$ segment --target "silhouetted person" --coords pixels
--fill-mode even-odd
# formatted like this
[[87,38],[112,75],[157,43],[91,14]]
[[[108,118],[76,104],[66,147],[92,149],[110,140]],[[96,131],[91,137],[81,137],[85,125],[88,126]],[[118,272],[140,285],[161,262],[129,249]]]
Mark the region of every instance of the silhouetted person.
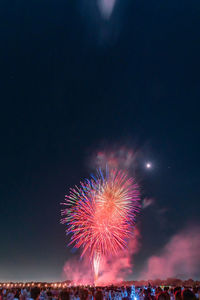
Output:
[[167,296],[165,291],[162,292],[157,295],[157,300],[168,300],[167,297],[169,296]]
[[101,290],[98,290],[95,294],[95,300],[103,300],[103,295]]
[[170,296],[168,290],[169,292],[169,287],[164,287],[164,293],[166,297],[166,300],[170,300]]
[[60,300],[70,300],[70,295],[67,289],[63,289],[60,294],[60,298],[59,296]]
[[151,289],[149,288],[147,289],[145,289],[144,292],[144,300],[152,300],[151,293]]
[[182,300],[181,294],[181,290],[177,290],[176,292],[175,290],[175,300]]
[[194,293],[189,289],[186,289],[182,291],[182,300],[195,300],[196,298]]
[[18,288],[15,293],[15,294],[14,298],[19,299],[20,297],[20,290]]
[[40,292],[40,288],[36,287],[33,287],[31,290],[31,298],[33,299],[37,299],[38,295],[39,297]]

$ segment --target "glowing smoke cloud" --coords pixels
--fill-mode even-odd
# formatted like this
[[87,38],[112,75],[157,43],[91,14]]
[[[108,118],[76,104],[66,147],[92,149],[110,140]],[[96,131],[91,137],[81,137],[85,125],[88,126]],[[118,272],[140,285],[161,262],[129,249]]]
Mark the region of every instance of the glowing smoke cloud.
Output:
[[198,275],[200,266],[200,241],[199,237],[200,231],[200,226],[193,226],[193,227],[186,229],[175,235],[169,241],[162,250],[159,255],[155,255],[150,257],[147,262],[147,266],[142,272],[140,278],[143,279],[156,279],[158,278],[163,279],[182,276],[182,277],[189,278],[195,277]]
[[[96,284],[101,286],[121,282],[125,279],[127,275],[132,273],[133,269],[133,263],[132,256],[138,252],[140,247],[140,236],[139,232],[137,228],[134,229],[134,235],[128,242],[127,249],[119,251],[117,255],[117,260],[115,256],[111,257],[105,257],[100,266],[99,271],[99,276],[97,281],[96,279]],[[82,260],[77,260],[77,258],[70,259],[65,263],[63,271],[63,279],[72,280],[73,284],[93,284],[93,274],[91,268],[87,268],[90,263],[88,256],[84,256]]]
[[82,248],[82,256],[88,254],[90,258],[95,276],[95,280],[98,280],[99,267],[104,257],[115,256],[122,250],[126,248],[127,242],[133,234],[133,228],[135,224],[135,218],[140,209],[139,198],[139,191],[138,186],[133,178],[129,178],[125,172],[115,170],[107,171],[105,175],[99,170],[96,177],[92,176],[91,180],[86,180],[80,183],[80,187],[76,187],[70,191],[70,195],[66,197],[66,201],[64,204],[68,207],[62,211],[63,218],[61,222],[67,224],[67,234],[71,234],[71,241],[69,245],[73,244],[77,248]]
[[150,198],[144,198],[142,205],[143,210],[144,209],[154,204],[155,200],[154,202],[154,199]]
[[105,169],[106,164],[109,168],[114,168],[125,170],[131,170],[132,174],[134,171],[135,167],[137,163],[136,159],[138,155],[138,153],[137,152],[133,152],[132,150],[125,147],[120,147],[116,149],[108,149],[107,151],[103,150],[101,151],[97,151],[90,160],[89,162],[92,168],[98,168]]
[[109,18],[111,15],[113,11],[116,1],[117,0],[98,0],[98,2],[99,8],[101,12],[103,17],[107,19],[109,19]]

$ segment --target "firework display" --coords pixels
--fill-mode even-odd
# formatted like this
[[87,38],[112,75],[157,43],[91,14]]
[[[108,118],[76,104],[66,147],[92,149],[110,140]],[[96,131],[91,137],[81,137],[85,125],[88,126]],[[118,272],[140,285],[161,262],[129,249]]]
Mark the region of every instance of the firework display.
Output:
[[69,244],[82,249],[82,256],[88,254],[91,261],[96,279],[97,279],[101,260],[104,257],[116,255],[121,250],[125,248],[128,240],[132,236],[136,216],[140,209],[140,198],[138,185],[133,178],[129,178],[125,171],[113,170],[103,172],[98,169],[97,175],[85,180],[70,190],[70,194],[66,196],[64,205],[67,207],[62,210],[62,218],[61,222],[67,225],[66,233],[71,235],[71,240]]

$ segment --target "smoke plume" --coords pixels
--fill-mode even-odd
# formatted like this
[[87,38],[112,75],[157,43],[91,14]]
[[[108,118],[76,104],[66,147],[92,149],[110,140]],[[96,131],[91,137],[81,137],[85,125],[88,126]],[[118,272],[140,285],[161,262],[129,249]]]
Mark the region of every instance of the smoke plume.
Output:
[[150,257],[147,262],[147,267],[143,271],[141,275],[141,279],[158,279],[156,278],[165,279],[171,277],[176,277],[195,278],[199,272],[200,264],[200,226],[193,226],[173,236],[168,243],[164,247],[159,255],[155,255]]
[[98,0],[98,3],[100,11],[102,15],[105,19],[109,19],[109,18],[111,15],[115,5],[116,1],[117,0]]
[[98,151],[93,155],[91,161],[90,159],[90,164],[92,168],[96,169],[97,168],[105,169],[106,165],[110,168],[116,168],[124,170],[134,171],[136,163],[137,153],[138,152],[133,152],[132,149],[129,149],[125,147],[120,147],[116,149],[110,149],[106,150]]
[[[104,257],[100,265],[99,276],[98,281],[95,283],[98,284],[105,285],[119,282],[125,279],[128,274],[132,273],[133,268],[132,257],[134,254],[138,252],[140,244],[139,239],[140,241],[140,235],[138,229],[135,229],[134,236],[129,242],[126,250],[120,252],[114,257]],[[77,258],[71,259],[66,262],[64,266],[63,272],[64,274],[64,278],[70,280],[76,284],[93,284],[93,273],[89,259],[85,254],[84,259],[80,260]]]

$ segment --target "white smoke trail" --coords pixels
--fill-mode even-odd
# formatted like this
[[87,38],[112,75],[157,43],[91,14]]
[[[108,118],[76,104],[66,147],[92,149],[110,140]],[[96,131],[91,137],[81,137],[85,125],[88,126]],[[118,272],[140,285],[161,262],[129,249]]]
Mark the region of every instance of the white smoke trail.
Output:
[[116,3],[116,0],[98,0],[98,3],[100,11],[102,15],[105,19],[109,19],[112,13]]

